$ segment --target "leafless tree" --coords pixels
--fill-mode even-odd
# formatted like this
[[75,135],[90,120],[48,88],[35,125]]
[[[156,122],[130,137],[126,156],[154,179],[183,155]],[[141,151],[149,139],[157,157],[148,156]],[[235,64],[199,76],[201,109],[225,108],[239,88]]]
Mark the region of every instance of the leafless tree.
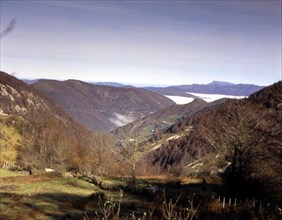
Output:
[[134,187],[136,183],[137,167],[138,164],[143,157],[144,156],[144,152],[139,145],[138,138],[138,129],[134,128],[136,129],[132,129],[130,135],[122,140],[123,146],[122,150],[122,154],[125,160],[125,162],[129,164],[130,170],[130,172],[129,170],[132,180],[132,184]]
[[214,151],[223,153],[226,159],[230,164],[229,168],[231,173],[234,175],[241,175],[247,171],[247,166],[249,166],[252,159],[255,155],[254,151],[258,150],[257,145],[262,141],[262,137],[259,137],[256,133],[265,122],[262,118],[261,111],[253,110],[242,102],[239,101],[234,104],[230,105],[222,111],[218,112],[208,119],[204,129],[205,138]]
[[92,134],[93,136],[92,138],[91,149],[89,149],[89,153],[90,153],[92,159],[93,171],[96,175],[102,176],[111,174],[113,170],[116,166],[116,161],[115,156],[116,152],[114,144],[113,137],[109,134],[107,134],[103,132],[96,132]]

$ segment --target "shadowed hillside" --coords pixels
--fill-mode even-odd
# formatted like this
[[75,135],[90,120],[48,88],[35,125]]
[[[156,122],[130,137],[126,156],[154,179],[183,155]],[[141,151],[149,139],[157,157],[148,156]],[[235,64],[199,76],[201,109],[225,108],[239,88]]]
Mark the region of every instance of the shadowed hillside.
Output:
[[84,125],[94,130],[111,130],[129,123],[144,116],[174,104],[174,102],[163,96],[146,90],[132,87],[121,87],[119,88],[115,87],[89,84],[80,81],[72,80],[64,81],[64,82],[48,80],[41,80],[32,85],[37,89],[41,91],[46,95],[53,98],[58,103],[71,115]]
[[179,172],[191,175],[212,175],[219,174],[223,172],[232,177],[233,181],[241,185],[237,181],[244,179],[259,181],[261,185],[272,186],[263,188],[262,192],[267,189],[269,195],[281,195],[282,148],[282,81],[275,84],[253,94],[248,99],[238,100],[230,100],[222,104],[209,109],[205,109],[191,116],[185,118],[173,125],[160,134],[158,140],[164,140],[161,145],[150,152],[146,160],[157,170],[161,168],[162,172]]

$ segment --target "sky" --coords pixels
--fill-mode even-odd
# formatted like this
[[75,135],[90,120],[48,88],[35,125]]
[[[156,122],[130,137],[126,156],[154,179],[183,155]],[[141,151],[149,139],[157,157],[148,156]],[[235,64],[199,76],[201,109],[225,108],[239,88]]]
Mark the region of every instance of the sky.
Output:
[[[261,85],[269,85],[281,80],[281,0],[242,0],[234,1],[230,0],[220,1],[213,0],[189,1],[171,1],[167,0],[151,1],[132,0],[128,1],[57,1],[53,0],[15,1],[1,0],[1,70],[20,78],[30,79],[43,78],[63,80],[72,79],[95,82],[116,82],[137,85],[179,85],[196,83],[205,84],[215,80],[236,83],[247,83]],[[16,22],[13,31],[2,33],[5,29],[14,18]]]

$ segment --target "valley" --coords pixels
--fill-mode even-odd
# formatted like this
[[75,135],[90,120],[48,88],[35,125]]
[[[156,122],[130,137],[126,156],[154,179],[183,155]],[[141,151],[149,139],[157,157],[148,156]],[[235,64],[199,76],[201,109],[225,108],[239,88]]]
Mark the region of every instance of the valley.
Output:
[[0,220],[282,220],[282,41],[282,0],[75,0],[0,0],[0,196]]
[[54,99],[58,103],[73,117],[82,124],[93,130],[100,130],[109,131],[133,121],[156,111],[174,104],[174,102],[163,96],[144,89],[131,87],[115,87],[103,85],[96,85],[75,80],[70,80],[61,82],[52,80],[40,80],[32,85],[32,86],[42,92],[47,96]]
[[[143,89],[131,87],[100,85],[95,85],[75,80],[62,81],[40,80],[29,85],[8,74],[0,72],[0,115],[1,149],[0,166],[1,219],[69,219],[101,219],[104,215],[104,219],[167,219],[168,214],[178,216],[177,219],[204,219],[213,215],[215,219],[243,216],[247,218],[260,219],[270,216],[274,219],[281,217],[279,210],[282,200],[281,182],[282,122],[282,86],[281,81],[250,94],[242,93],[234,99],[230,94],[210,95],[194,92],[184,92],[193,100],[186,104],[179,105],[161,94]],[[223,197],[231,201],[227,209],[223,208]],[[257,207],[261,201],[265,201],[273,205]],[[223,83],[223,87],[235,85]],[[167,211],[172,205],[176,209]],[[240,205],[233,201],[241,201]]]

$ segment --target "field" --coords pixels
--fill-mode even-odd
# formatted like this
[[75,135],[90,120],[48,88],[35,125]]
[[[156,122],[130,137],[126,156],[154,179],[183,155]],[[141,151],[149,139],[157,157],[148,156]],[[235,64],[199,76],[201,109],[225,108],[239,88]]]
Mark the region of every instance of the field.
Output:
[[1,169],[0,189],[1,199],[0,209],[1,211],[1,219],[59,219],[67,213],[73,216],[82,216],[84,212],[83,207],[77,207],[72,203],[77,200],[77,204],[85,202],[88,196],[98,191],[98,188],[87,182],[74,178],[69,179],[69,178],[58,177],[55,175],[49,175],[19,176],[15,173]]
[[[15,172],[0,168],[0,178],[5,177],[9,177],[20,176],[24,176],[24,174],[19,173]],[[0,179],[0,183],[2,183],[2,180],[4,179]]]
[[[2,169],[0,169],[1,176],[0,181],[0,195],[1,199],[0,210],[0,219],[61,219],[67,214],[71,216],[75,219],[82,219],[87,216],[90,218],[95,217],[95,212],[103,212],[102,208],[107,201],[112,201],[116,211],[119,203],[121,206],[121,216],[131,216],[133,212],[137,216],[142,216],[146,210],[148,212],[154,208],[154,198],[149,194],[150,189],[146,192],[135,191],[134,193],[125,190],[122,192],[118,190],[103,190],[92,184],[83,180],[71,177],[72,178],[63,177],[53,174],[28,175],[20,174]],[[164,184],[166,180],[165,176],[151,177],[138,178],[138,185],[144,189],[146,186],[150,186],[153,182],[160,185]],[[125,184],[125,182],[118,179],[103,179],[104,184]],[[159,194],[157,199],[162,200],[163,195]],[[194,182],[197,180],[190,180]]]
[[32,219],[45,219],[49,220],[58,219],[77,219],[89,220],[90,219],[118,219],[135,219],[139,218],[143,220],[166,219],[164,214],[183,215],[190,215],[190,218],[181,218],[177,217],[176,219],[190,219],[194,213],[193,219],[206,219],[212,217],[212,219],[222,219],[226,217],[241,219],[277,219],[280,215],[274,210],[270,212],[265,208],[258,209],[254,206],[252,201],[239,204],[239,199],[235,205],[233,198],[230,204],[229,200],[226,198],[225,208],[222,202],[223,197],[220,197],[214,192],[218,190],[218,185],[213,183],[211,179],[184,178],[179,181],[176,179],[172,180],[168,180],[166,176],[146,176],[138,178],[136,188],[128,188],[129,178],[115,178],[99,179],[104,183],[98,187],[84,180],[73,177],[64,177],[54,173],[49,174],[27,175],[0,169],[1,178],[0,179],[0,219],[10,220],[11,219],[27,220]]

